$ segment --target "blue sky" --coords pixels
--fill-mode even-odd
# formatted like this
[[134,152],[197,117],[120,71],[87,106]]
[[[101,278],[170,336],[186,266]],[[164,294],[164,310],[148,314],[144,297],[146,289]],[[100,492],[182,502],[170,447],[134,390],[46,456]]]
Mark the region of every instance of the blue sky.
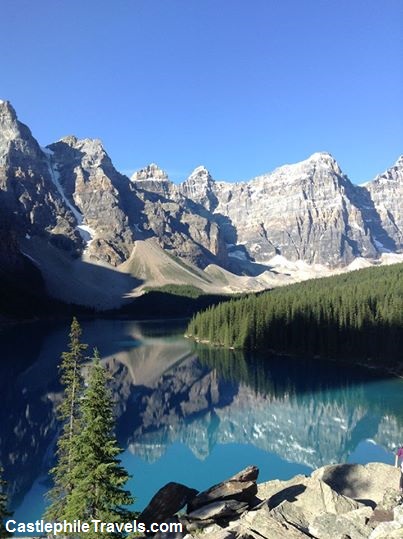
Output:
[[317,151],[330,151],[354,182],[366,181],[392,164],[403,151],[403,5],[401,0],[10,0],[0,0],[0,97],[12,101],[21,120],[29,125],[41,144],[48,144],[68,134],[101,138],[116,167],[125,173],[155,161],[176,180],[184,178],[196,166],[204,163],[216,179],[238,180],[247,179],[283,164],[298,161]]

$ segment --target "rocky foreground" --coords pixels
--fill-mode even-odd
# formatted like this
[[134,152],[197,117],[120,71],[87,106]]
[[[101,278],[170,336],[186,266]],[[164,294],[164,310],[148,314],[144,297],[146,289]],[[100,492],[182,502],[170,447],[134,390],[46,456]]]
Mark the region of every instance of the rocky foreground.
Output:
[[403,538],[403,499],[398,490],[400,471],[392,466],[380,463],[370,463],[366,465],[348,464],[325,466],[315,471],[309,476],[298,475],[287,481],[275,480],[257,484],[259,470],[252,465],[226,481],[213,486],[202,493],[177,483],[169,483],[156,494],[138,519],[147,522],[182,522],[185,528],[182,533],[157,533],[154,539],[188,539],[204,537],[211,539],[299,539],[307,538],[326,539],[386,539]]

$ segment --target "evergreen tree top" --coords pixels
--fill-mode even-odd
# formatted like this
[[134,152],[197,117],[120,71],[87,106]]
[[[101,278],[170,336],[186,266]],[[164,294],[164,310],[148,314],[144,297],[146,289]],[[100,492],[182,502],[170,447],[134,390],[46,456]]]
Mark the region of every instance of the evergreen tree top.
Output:
[[11,537],[11,533],[6,530],[4,521],[13,515],[8,509],[8,501],[6,491],[6,482],[3,478],[4,470],[0,465],[0,538],[4,538]]

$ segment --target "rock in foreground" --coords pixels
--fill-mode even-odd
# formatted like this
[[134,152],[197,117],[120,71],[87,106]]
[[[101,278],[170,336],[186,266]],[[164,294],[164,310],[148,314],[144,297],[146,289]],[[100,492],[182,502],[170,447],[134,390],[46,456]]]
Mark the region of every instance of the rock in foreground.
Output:
[[[391,466],[380,463],[370,463],[365,466],[345,464],[324,467],[314,471],[310,477],[299,475],[287,481],[273,480],[257,486],[258,468],[251,466],[232,477],[198,494],[195,490],[180,485],[178,496],[174,496],[175,503],[166,503],[174,484],[169,484],[156,494],[144,512],[149,520],[161,521],[162,512],[166,519],[175,518],[182,522],[184,530],[179,534],[159,533],[155,539],[192,539],[205,537],[209,539],[301,539],[305,538],[324,539],[385,539],[403,537],[403,500],[398,491],[399,471]],[[187,514],[174,516],[174,510],[186,497],[188,501]],[[178,490],[175,485],[174,492]]]

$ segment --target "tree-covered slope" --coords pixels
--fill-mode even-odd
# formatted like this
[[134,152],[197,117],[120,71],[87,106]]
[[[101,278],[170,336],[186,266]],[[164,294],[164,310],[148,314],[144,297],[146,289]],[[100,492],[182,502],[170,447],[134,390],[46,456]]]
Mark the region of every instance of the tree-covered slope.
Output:
[[334,358],[379,360],[384,364],[394,364],[403,358],[403,263],[391,266],[371,268],[337,276],[309,281],[277,289],[258,295],[252,295],[217,305],[195,315],[188,326],[187,335],[200,340],[205,340],[220,346],[253,349],[272,349],[280,352],[308,354]]

